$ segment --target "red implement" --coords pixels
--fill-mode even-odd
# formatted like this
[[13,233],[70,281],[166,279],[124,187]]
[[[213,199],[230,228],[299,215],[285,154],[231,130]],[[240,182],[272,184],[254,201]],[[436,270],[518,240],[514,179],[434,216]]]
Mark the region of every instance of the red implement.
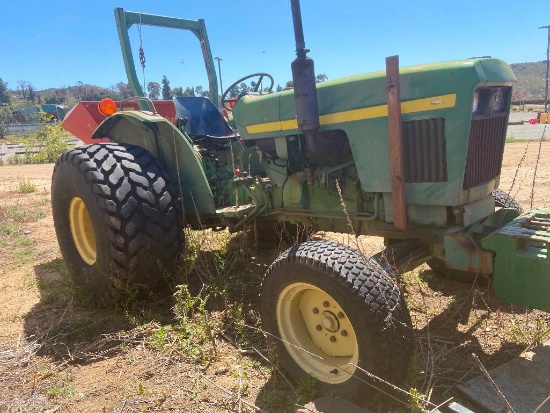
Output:
[[[98,107],[99,102],[95,101],[81,101],[66,114],[62,123],[63,128],[86,144],[109,141],[109,139],[92,139],[91,137],[98,126],[106,117],[99,112]],[[169,100],[154,101],[155,107],[158,113],[170,121],[174,123],[176,116],[173,101]],[[139,110],[137,102],[124,102],[124,109]]]

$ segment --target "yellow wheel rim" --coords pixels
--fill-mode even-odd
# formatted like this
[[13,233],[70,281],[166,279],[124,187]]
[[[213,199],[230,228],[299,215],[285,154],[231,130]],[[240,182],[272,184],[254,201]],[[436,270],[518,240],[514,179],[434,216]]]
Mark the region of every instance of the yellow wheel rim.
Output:
[[70,228],[74,243],[81,257],[88,265],[92,265],[95,263],[97,255],[95,235],[91,219],[85,204],[81,198],[76,197],[71,200],[69,211]]
[[318,287],[307,283],[292,283],[284,288],[278,298],[276,308],[276,315],[279,332],[287,351],[301,369],[320,381],[332,384],[342,383],[349,379],[355,372],[359,357],[359,353],[356,335],[353,327],[347,315],[336,300]]

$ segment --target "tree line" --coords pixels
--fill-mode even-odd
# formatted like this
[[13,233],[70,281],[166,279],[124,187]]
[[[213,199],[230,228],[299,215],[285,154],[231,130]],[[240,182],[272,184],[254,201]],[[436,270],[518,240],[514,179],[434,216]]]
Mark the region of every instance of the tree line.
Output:
[[[30,81],[22,80],[18,81],[15,89],[10,90],[7,83],[0,78],[0,108],[11,104],[13,96],[31,104],[64,104],[70,106],[80,101],[98,101],[107,97],[117,100],[125,99],[134,96],[127,83],[121,82],[106,88],[85,84],[79,80],[75,85],[49,89],[45,91],[38,92]],[[159,82],[148,82],[146,86],[148,97],[152,99],[161,99],[168,100],[176,96],[208,96],[209,91],[200,85],[187,87],[177,87],[171,88],[169,80],[165,74]],[[243,82],[230,91],[229,97],[234,97],[242,95],[256,88],[256,83],[252,81],[248,84]],[[293,81],[287,81],[284,86],[277,85],[276,92],[284,89],[293,87]],[[316,78],[317,83],[329,80],[326,74],[318,74]]]
[[[203,86],[186,87],[185,90],[181,87],[170,88],[170,82],[165,74],[161,81],[161,85],[157,82],[148,82],[147,87],[148,97],[151,99],[157,99],[161,98],[165,100],[169,100],[176,96],[209,96],[209,91],[204,89]],[[229,97],[233,97],[240,96],[256,88],[256,82],[252,81],[249,83],[251,84],[241,83],[234,88],[229,92]],[[293,88],[293,81],[287,81],[284,87],[277,85],[276,90],[277,92],[281,91],[285,88]],[[325,74],[318,74],[316,77],[316,82],[320,83],[328,80],[328,76]]]
[[123,82],[120,82],[108,88],[104,88],[86,84],[80,81],[76,85],[49,89],[40,92],[35,89],[31,82],[22,80],[17,82],[17,88],[9,90],[8,83],[0,79],[0,106],[5,106],[16,102],[12,99],[15,97],[19,103],[27,102],[30,104],[61,104],[70,105],[80,101],[98,101],[106,97],[109,97],[118,100],[130,97],[133,95],[128,85]]
[[170,82],[165,74],[161,81],[161,85],[157,82],[147,82],[147,93],[149,98],[154,100],[161,98],[165,100],[169,100],[175,96],[208,96],[209,91],[204,89],[201,85],[197,86],[187,87],[184,89],[181,87],[170,88]]

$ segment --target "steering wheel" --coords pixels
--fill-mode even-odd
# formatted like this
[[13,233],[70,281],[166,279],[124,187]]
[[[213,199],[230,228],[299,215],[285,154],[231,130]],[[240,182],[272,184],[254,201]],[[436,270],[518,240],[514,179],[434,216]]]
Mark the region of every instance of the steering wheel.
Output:
[[232,89],[233,89],[241,83],[251,78],[257,77],[259,79],[251,92],[261,92],[259,89],[262,84],[264,77],[269,79],[270,83],[267,93],[271,93],[273,89],[274,85],[274,79],[270,74],[261,72],[248,75],[239,79],[229,86],[222,95],[221,99],[223,108],[229,111],[232,111],[234,105],[240,98],[246,94],[245,92],[241,94],[235,98],[228,99],[227,97]]

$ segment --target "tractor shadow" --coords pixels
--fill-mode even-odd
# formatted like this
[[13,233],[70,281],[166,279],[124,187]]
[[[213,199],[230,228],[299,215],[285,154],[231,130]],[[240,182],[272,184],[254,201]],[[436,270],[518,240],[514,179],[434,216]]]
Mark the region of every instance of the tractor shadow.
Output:
[[38,347],[38,355],[51,357],[57,361],[77,362],[82,364],[99,359],[93,354],[113,350],[115,353],[120,343],[110,337],[123,330],[131,328],[131,324],[123,313],[94,306],[88,294],[85,290],[74,285],[62,259],[56,259],[34,267],[35,280],[40,292],[40,301],[26,314],[24,322],[24,330],[27,341],[36,343]]
[[[83,364],[91,363],[104,359],[103,354],[110,358],[123,351],[125,346],[120,339],[120,335],[135,338],[146,325],[163,326],[179,327],[174,310],[177,298],[173,295],[180,285],[185,285],[192,297],[207,296],[206,306],[200,310],[215,314],[228,314],[227,334],[233,337],[242,336],[234,343],[256,341],[264,336],[256,331],[243,331],[242,325],[258,325],[258,296],[263,275],[278,253],[277,245],[261,249],[251,244],[250,234],[235,234],[224,244],[216,245],[207,250],[198,249],[191,259],[187,253],[181,264],[191,266],[167,277],[160,291],[152,291],[134,301],[116,302],[105,308],[98,307],[93,303],[87,290],[74,284],[62,259],[56,259],[34,267],[34,280],[40,293],[40,300],[24,317],[24,331],[28,342],[37,344],[37,355],[50,357],[56,361]],[[147,342],[150,337],[141,335],[140,340]],[[190,313],[196,312],[198,308],[189,308]]]
[[[426,286],[420,294],[424,294],[423,300],[440,300],[443,304],[439,307],[432,303],[428,304],[429,311],[423,314],[416,308],[411,309],[411,314],[421,320],[416,331],[417,350],[416,355],[417,372],[414,385],[418,389],[428,390],[434,386],[433,399],[436,403],[444,401],[449,397],[458,395],[455,386],[481,374],[472,354],[476,355],[487,370],[502,364],[521,354],[527,347],[526,343],[510,331],[525,314],[526,308],[501,301],[494,293],[489,285],[461,282],[439,276],[431,270],[425,270],[419,274]],[[436,314],[431,315],[429,310]]]

